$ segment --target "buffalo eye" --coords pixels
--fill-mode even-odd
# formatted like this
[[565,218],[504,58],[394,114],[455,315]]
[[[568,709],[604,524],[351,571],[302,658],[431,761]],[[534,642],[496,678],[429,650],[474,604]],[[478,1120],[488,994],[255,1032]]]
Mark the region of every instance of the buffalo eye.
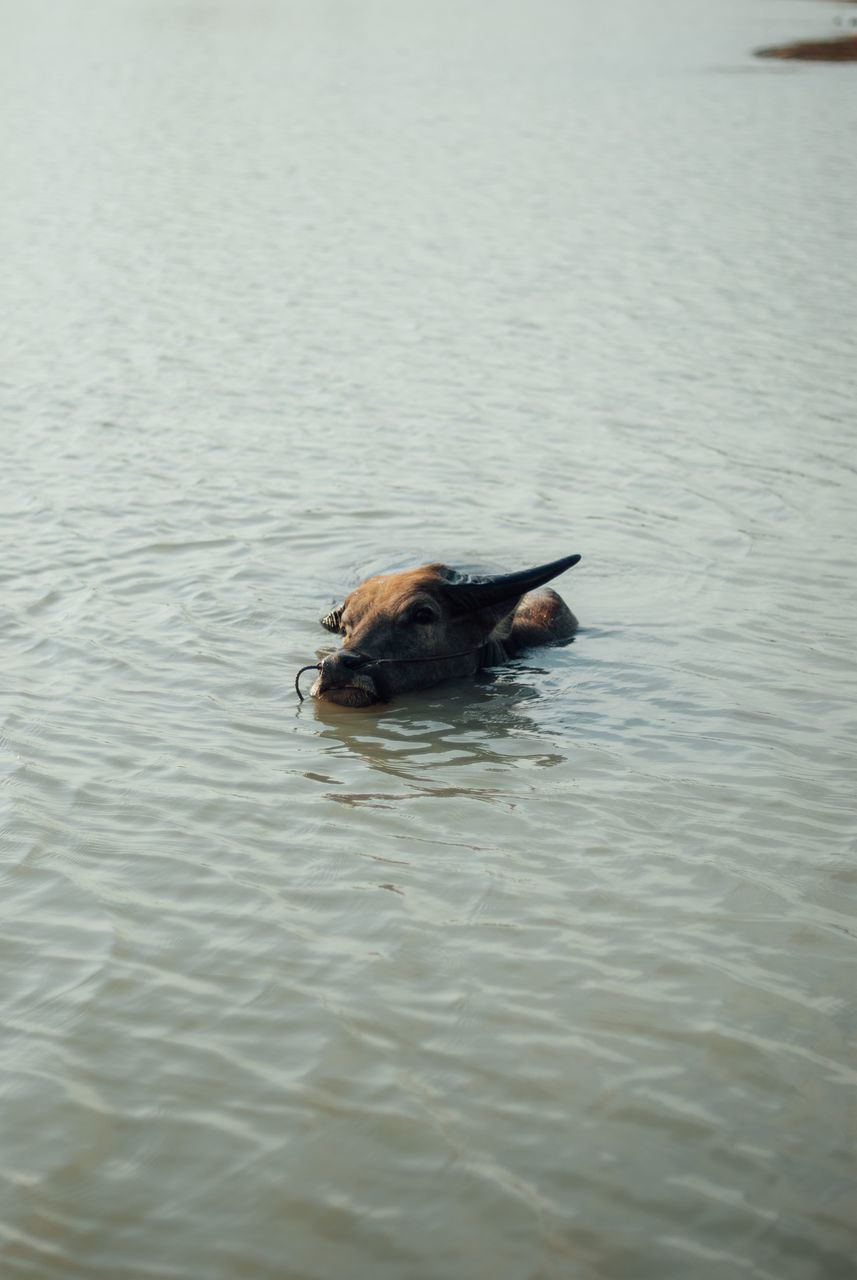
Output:
[[419,624],[427,624],[432,623],[435,619],[434,611],[429,606],[423,606],[416,609],[412,615],[411,620]]

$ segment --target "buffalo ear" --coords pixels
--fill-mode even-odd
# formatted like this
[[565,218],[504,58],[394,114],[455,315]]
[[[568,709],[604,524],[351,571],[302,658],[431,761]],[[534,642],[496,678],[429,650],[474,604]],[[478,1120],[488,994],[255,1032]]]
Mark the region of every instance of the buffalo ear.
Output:
[[340,629],[343,610],[345,606],[339,606],[331,611],[320,620],[323,627],[334,633],[338,633]]

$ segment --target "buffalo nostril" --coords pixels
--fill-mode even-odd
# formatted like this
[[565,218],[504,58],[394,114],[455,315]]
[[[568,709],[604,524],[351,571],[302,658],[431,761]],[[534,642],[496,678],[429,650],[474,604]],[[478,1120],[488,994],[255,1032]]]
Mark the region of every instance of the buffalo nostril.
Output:
[[339,665],[349,670],[356,670],[371,663],[373,659],[364,655],[357,653],[345,651],[340,651],[336,654],[332,655],[333,660]]

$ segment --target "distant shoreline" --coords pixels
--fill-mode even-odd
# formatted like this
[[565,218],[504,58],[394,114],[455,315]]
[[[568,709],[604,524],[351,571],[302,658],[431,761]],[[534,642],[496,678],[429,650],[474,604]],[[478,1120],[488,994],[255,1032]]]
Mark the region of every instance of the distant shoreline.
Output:
[[[857,60],[857,35],[842,35],[828,38],[796,41],[787,44],[762,48],[755,50],[755,56],[759,57],[815,61],[850,61]],[[845,0],[850,4],[855,0]]]

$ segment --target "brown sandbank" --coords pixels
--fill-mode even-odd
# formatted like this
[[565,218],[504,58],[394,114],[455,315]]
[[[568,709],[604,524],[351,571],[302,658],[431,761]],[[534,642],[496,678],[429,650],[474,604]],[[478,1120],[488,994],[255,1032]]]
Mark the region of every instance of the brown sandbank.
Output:
[[768,58],[791,59],[817,61],[844,61],[857,60],[857,35],[848,35],[815,40],[799,41],[783,45],[756,49],[755,56]]

